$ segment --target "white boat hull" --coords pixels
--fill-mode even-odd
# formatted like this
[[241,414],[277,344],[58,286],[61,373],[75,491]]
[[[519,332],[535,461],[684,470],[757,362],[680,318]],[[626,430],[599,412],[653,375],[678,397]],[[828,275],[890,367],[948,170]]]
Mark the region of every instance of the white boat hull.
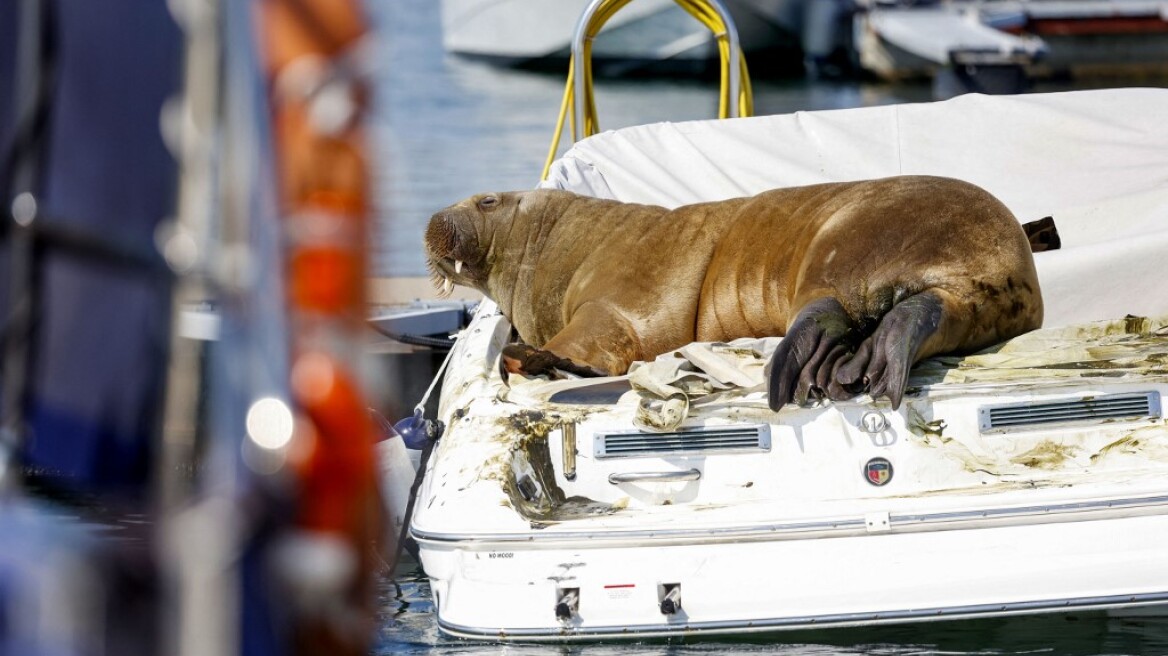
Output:
[[[450,427],[426,476],[411,529],[434,592],[440,628],[451,635],[497,639],[566,640],[701,633],[741,633],[1078,611],[1120,610],[1168,604],[1168,478],[1168,428],[1159,399],[1168,393],[1168,376],[1153,363],[1146,376],[1108,384],[1063,377],[1058,353],[1078,354],[1075,344],[1057,341],[1078,330],[1037,332],[1005,352],[961,368],[967,384],[917,392],[899,412],[872,402],[841,403],[822,408],[786,409],[764,430],[758,447],[622,454],[611,440],[635,413],[631,392],[603,408],[548,402],[580,382],[504,387],[492,368],[471,365],[479,352],[496,353],[510,327],[487,305],[471,324],[452,360],[465,365],[448,372]],[[985,410],[1029,398],[1033,409],[1068,399],[1094,404],[1118,397],[1139,397],[1146,406],[1129,419],[1002,429],[989,424]],[[756,425],[756,417],[775,416],[747,396],[706,405],[680,433],[649,435],[645,443]],[[1107,349],[1119,362],[1136,363],[1168,349],[1168,338],[1115,338],[1115,326],[1086,331],[1110,345],[1084,343],[1084,350]],[[1040,394],[1026,372],[1050,365],[1054,394]],[[879,458],[896,466],[878,487],[866,465]],[[679,586],[681,611],[663,614],[662,597],[673,586]],[[557,603],[571,593],[578,602],[563,618],[556,615]],[[864,429],[873,412],[887,422],[881,430]],[[655,473],[698,473],[650,482]],[[1164,330],[1133,323],[1133,330]]]
[[[1168,610],[1168,560],[1162,556],[1168,528],[1168,507],[1159,507],[1155,515],[1042,524],[918,532],[713,542],[707,536],[671,537],[667,531],[633,543],[606,545],[612,538],[574,538],[549,547],[549,537],[523,543],[424,540],[424,562],[437,603],[440,629],[460,637],[569,640],[707,633],[743,633],[994,617],[1026,614],[1156,607],[1157,611]],[[671,616],[661,614],[659,584],[680,583],[681,611]],[[553,612],[557,600],[567,588],[579,589],[579,612],[564,623]]]

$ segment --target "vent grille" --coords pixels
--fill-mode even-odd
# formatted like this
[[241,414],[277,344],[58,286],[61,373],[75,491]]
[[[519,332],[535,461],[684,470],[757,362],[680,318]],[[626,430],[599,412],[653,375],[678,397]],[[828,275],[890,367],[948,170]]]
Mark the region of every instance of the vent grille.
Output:
[[770,427],[765,425],[690,430],[658,433],[633,432],[599,433],[594,436],[594,450],[596,458],[645,456],[679,454],[702,454],[720,452],[765,451],[770,449]]
[[979,421],[982,432],[996,431],[1039,426],[1105,420],[1134,420],[1160,417],[1160,397],[1158,392],[1142,392],[1093,396],[1059,401],[1036,403],[1022,403],[979,408]]

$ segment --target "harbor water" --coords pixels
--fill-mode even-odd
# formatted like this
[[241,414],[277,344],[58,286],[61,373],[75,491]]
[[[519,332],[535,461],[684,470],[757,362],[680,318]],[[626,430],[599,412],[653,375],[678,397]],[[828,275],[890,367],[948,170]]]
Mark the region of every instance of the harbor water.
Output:
[[[563,89],[563,77],[529,72],[504,70],[446,55],[442,50],[438,0],[368,0],[378,35],[377,106],[372,137],[377,155],[379,234],[375,249],[374,274],[381,276],[425,276],[420,238],[431,213],[474,193],[530,188],[536,185],[550,143]],[[825,654],[1073,654],[1080,655],[1168,654],[1168,618],[1120,619],[1101,614],[1048,617],[1033,617],[810,633],[785,633],[739,639],[713,638],[584,645],[495,644],[451,639],[440,634],[428,585],[418,566],[410,564],[382,582],[379,603],[383,609],[375,654],[583,654],[594,656],[617,654],[787,654],[805,656]],[[716,109],[716,80],[600,80],[596,85],[601,127],[607,129],[659,121],[681,121],[713,117]],[[888,85],[872,81],[755,80],[756,114],[770,114],[932,100],[928,84]],[[1039,84],[1037,91],[1109,85],[1107,80]],[[872,578],[873,589],[880,587],[880,571],[874,562]]]

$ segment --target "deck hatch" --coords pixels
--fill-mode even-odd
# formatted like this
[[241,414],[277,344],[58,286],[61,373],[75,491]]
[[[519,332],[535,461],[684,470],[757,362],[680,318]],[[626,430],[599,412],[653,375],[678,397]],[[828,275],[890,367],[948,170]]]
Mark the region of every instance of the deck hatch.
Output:
[[979,409],[979,425],[982,432],[990,432],[1078,422],[1110,420],[1132,420],[1158,418],[1161,412],[1160,396],[1158,392],[1146,392],[1098,395],[1057,401],[1033,403],[1021,403],[983,407]]
[[770,427],[765,425],[693,429],[659,433],[635,432],[596,433],[594,437],[594,456],[600,458],[734,452],[765,451],[770,449]]

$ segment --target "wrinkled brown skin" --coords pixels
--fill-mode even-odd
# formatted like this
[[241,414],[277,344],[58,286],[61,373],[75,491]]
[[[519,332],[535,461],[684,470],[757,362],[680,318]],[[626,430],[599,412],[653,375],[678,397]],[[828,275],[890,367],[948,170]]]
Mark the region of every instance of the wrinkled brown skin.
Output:
[[[975,351],[1041,326],[1042,301],[1029,243],[1018,222],[1004,205],[980,188],[958,180],[925,176],[902,177],[771,190],[752,197],[685,206],[674,209],[604,200],[549,190],[478,195],[438,212],[430,221],[425,240],[431,271],[492,297],[526,343],[549,352],[542,362],[568,360],[582,372],[621,374],[636,360],[646,360],[691,342],[786,335],[768,368],[771,408],[817,395],[841,400],[865,391],[899,405],[911,365],[933,354]],[[455,259],[465,262],[461,274],[455,273]]]

